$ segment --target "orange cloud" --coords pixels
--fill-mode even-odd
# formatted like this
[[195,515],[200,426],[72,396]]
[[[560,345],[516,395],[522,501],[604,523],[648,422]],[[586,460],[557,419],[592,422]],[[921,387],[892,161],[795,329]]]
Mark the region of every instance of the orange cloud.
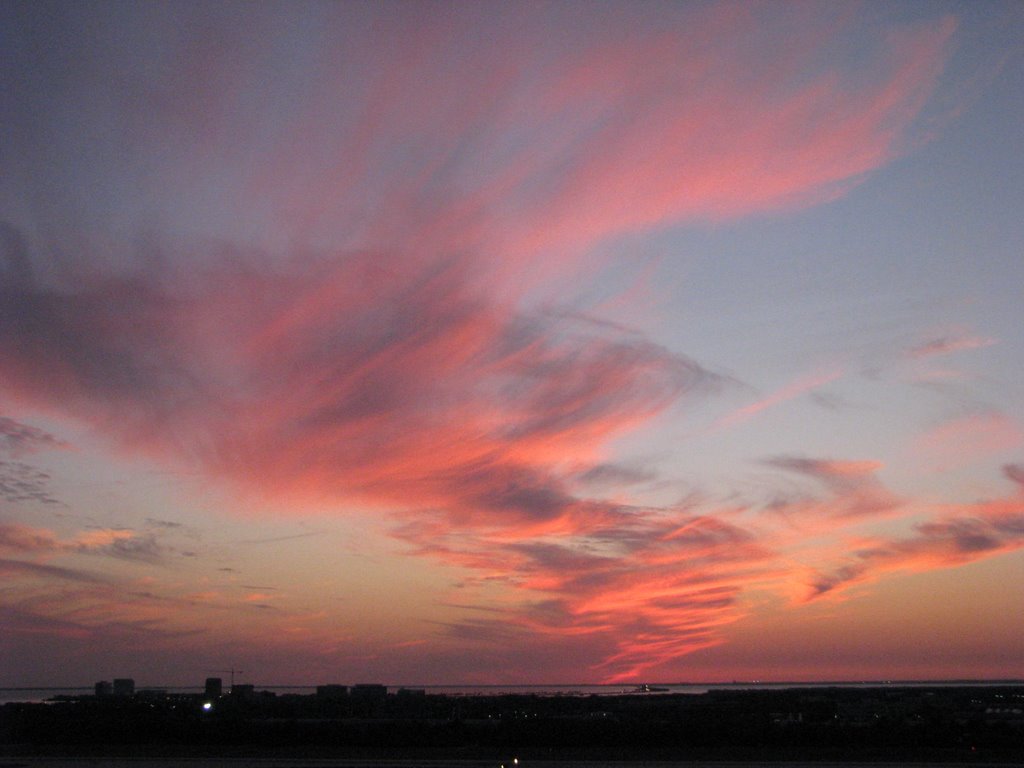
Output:
[[[500,578],[523,593],[522,600],[500,609],[500,618],[489,620],[472,619],[462,628],[476,634],[488,627],[501,627],[503,632],[524,631],[553,639],[573,637],[583,659],[585,648],[601,649],[603,660],[590,666],[590,673],[612,681],[629,679],[695,650],[721,642],[718,630],[743,615],[737,600],[745,584],[767,580],[777,567],[773,555],[751,532],[710,516],[695,516],[674,510],[626,510],[615,520],[597,521],[570,534],[542,540],[502,541],[439,524],[426,531],[420,525],[403,527],[395,534],[417,546],[416,552],[475,570],[490,578]],[[542,594],[540,601],[530,595]]]
[[813,599],[826,594],[832,594],[856,584],[877,580],[887,573],[898,571],[924,571],[961,565],[986,557],[1018,549],[1024,546],[1024,513],[1016,511],[1008,514],[988,515],[981,517],[950,517],[916,526],[916,536],[893,540],[868,540],[857,543],[847,563],[815,577],[808,598]]
[[52,531],[18,524],[0,524],[0,550],[11,552],[20,552],[31,553],[51,551],[59,547],[58,539]]
[[133,538],[135,534],[131,531],[122,529],[105,529],[90,531],[78,535],[72,544],[72,546],[86,550],[97,549],[110,546]]
[[941,514],[935,519],[915,525],[913,536],[894,539],[866,539],[849,542],[850,554],[842,565],[815,575],[808,598],[812,599],[828,594],[833,595],[852,585],[876,580],[887,573],[895,571],[921,571],[952,567],[1024,547],[1024,489],[1019,465],[1007,465],[1004,469],[1005,477],[1018,484],[1016,492],[1006,497],[980,501],[972,504],[944,505]]

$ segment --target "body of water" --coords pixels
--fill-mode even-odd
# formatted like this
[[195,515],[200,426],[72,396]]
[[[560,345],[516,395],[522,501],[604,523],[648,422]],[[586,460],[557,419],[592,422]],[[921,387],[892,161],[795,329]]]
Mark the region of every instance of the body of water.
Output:
[[[662,694],[701,694],[714,690],[764,690],[794,688],[866,688],[891,687],[1024,686],[1024,681],[874,681],[852,682],[784,682],[769,683],[755,681],[723,683],[656,683],[641,687],[628,684],[605,685],[601,684],[583,685],[455,685],[451,686],[425,685],[387,686],[391,694],[402,688],[423,689],[426,693],[454,696],[494,696],[510,694],[552,696],[620,695],[633,693]],[[44,702],[58,696],[77,696],[93,694],[93,686],[82,687],[0,688],[0,704],[15,702]],[[266,690],[282,695],[288,694],[309,695],[316,693],[316,686],[293,686],[255,685],[256,690]],[[198,694],[203,692],[203,687],[138,686],[136,692],[158,690],[174,694]]]

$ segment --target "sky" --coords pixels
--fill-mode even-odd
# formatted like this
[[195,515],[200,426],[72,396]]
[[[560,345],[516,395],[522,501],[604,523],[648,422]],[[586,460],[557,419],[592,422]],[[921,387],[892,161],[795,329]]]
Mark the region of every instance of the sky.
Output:
[[51,3],[3,1],[0,20],[0,686],[83,685],[117,676],[152,685],[192,685],[233,667],[254,684],[462,684],[1024,678],[1024,6],[1016,2],[770,3]]

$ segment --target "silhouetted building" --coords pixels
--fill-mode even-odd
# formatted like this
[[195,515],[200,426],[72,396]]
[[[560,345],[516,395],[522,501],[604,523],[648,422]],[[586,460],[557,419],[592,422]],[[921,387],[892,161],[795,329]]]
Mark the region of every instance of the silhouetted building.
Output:
[[217,677],[206,678],[204,692],[205,697],[210,698],[216,698],[221,696],[223,687],[221,678]]
[[112,695],[113,691],[113,687],[109,681],[99,681],[95,683],[94,690],[95,696],[99,697]]
[[[91,754],[100,743],[114,745],[119,752],[134,754],[144,742],[175,756],[185,746],[231,754],[242,745],[330,754],[340,746],[351,745],[362,764],[389,764],[395,754],[409,755],[408,764],[482,764],[498,754],[542,754],[551,760],[573,760],[574,765],[612,764],[614,758],[661,765],[725,764],[726,759],[747,765],[822,765],[842,759],[867,764],[889,754],[893,765],[1024,765],[1024,682],[985,685],[776,687],[739,690],[717,687],[702,694],[625,692],[586,696],[537,694],[449,695],[409,689],[388,691],[383,685],[364,685],[337,702],[320,698],[344,690],[344,686],[320,686],[316,697],[254,690],[252,685],[235,687],[246,699],[201,700],[196,693],[160,695],[142,687],[132,696],[59,696],[45,703],[0,703],[0,756],[28,746],[37,754],[80,752]],[[103,680],[95,690],[113,692],[113,685]],[[515,768],[511,757],[503,764]]]
[[237,684],[232,687],[231,692],[231,696],[235,698],[246,699],[252,699],[255,693],[255,689],[253,684]]
[[116,696],[132,696],[135,691],[135,683],[134,679],[128,678],[119,678],[113,680],[113,694]]
[[351,696],[355,699],[367,701],[382,701],[386,699],[387,693],[387,686],[379,684],[357,684],[352,687],[351,692]]
[[348,694],[348,687],[344,685],[331,684],[317,686],[316,691],[316,698],[328,700],[338,700],[346,698]]
[[379,684],[356,684],[350,690],[349,704],[355,717],[377,717],[381,716],[387,704],[387,687]]

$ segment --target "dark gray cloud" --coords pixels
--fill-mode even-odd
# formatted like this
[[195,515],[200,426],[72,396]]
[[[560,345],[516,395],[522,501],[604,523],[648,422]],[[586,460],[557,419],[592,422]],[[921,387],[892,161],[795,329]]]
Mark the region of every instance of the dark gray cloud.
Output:
[[38,563],[7,559],[0,559],[0,574],[11,576],[53,578],[91,584],[105,583],[106,579],[90,572]]
[[36,286],[0,286],[0,358],[11,373],[5,386],[33,402],[58,403],[76,415],[86,415],[84,409],[101,408],[89,416],[109,419],[121,429],[149,429],[164,422],[179,403],[194,396],[195,385],[182,358],[188,354],[168,323],[175,311],[171,300],[157,287],[141,279],[106,278],[95,285],[86,285],[64,291]]
[[1003,467],[1003,471],[1006,477],[1024,488],[1024,465],[1020,464],[1008,464]]
[[117,538],[108,544],[98,548],[87,550],[91,553],[101,554],[120,559],[155,564],[159,564],[165,562],[170,550],[159,542],[156,537],[151,534],[142,534],[124,538]]
[[16,458],[41,450],[55,448],[63,448],[67,446],[65,442],[45,431],[4,416],[0,416],[0,453],[5,453],[9,456]]
[[867,564],[850,564],[836,569],[828,574],[821,574],[811,583],[811,599],[819,597],[860,579],[867,570]]
[[621,560],[617,558],[593,554],[559,544],[540,542],[526,542],[512,545],[508,549],[526,556],[530,562],[529,569],[536,569],[542,572],[554,571],[565,578],[595,571],[621,568]]
[[602,463],[588,469],[578,475],[577,479],[585,484],[603,488],[636,485],[653,481],[657,479],[657,474],[652,471],[620,464]]
[[50,490],[50,475],[22,460],[25,456],[44,450],[66,448],[67,444],[49,432],[5,416],[0,415],[0,499],[12,503],[22,503],[33,502],[47,504],[56,504],[60,503]]
[[51,478],[50,474],[21,461],[5,460],[0,460],[0,499],[12,503],[27,503],[58,504],[62,503],[51,492],[49,487]]

